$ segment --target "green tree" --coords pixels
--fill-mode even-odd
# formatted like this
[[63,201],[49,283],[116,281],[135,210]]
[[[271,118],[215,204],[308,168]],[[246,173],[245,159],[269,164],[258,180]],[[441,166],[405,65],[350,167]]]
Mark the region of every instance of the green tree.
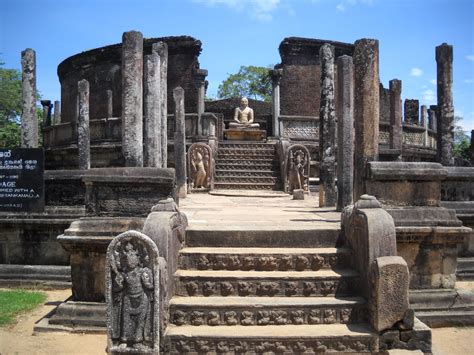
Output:
[[[19,147],[21,143],[20,134],[21,134],[20,123],[20,119],[22,111],[22,80],[21,71],[14,69],[8,69],[1,67],[5,64],[0,59],[0,147]],[[40,108],[37,108],[40,131],[41,133],[42,121],[42,112]],[[37,93],[37,100],[41,99],[39,93]],[[42,137],[40,137],[40,145],[41,143]]]
[[455,157],[459,159],[470,161],[470,140],[468,136],[464,131],[460,125],[463,118],[459,116],[455,116],[454,120],[455,124],[454,129],[454,144],[453,149]]
[[271,101],[271,78],[269,70],[271,70],[271,66],[267,67],[249,66],[241,66],[239,70],[236,74],[230,74],[227,79],[222,82],[219,86],[217,95],[220,99],[245,96],[257,100]]

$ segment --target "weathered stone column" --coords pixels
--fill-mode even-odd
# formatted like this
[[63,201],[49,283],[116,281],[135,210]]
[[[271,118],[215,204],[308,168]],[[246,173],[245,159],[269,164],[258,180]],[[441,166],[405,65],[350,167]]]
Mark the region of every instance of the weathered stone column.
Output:
[[90,169],[90,138],[89,115],[89,95],[90,91],[89,86],[89,82],[84,79],[78,82],[79,113],[78,122],[78,152],[79,170],[86,170]]
[[125,166],[132,167],[139,167],[143,166],[143,37],[141,33],[136,31],[130,31],[124,33],[122,37],[122,150],[125,160]]
[[167,77],[168,55],[168,45],[164,42],[158,42],[154,48],[157,52],[160,58],[160,93],[161,97],[160,102],[160,125],[159,129],[161,130],[161,153],[162,157],[161,159],[163,168],[167,168],[167,158],[168,146],[167,133],[168,135],[167,122],[168,113],[167,104]]
[[428,119],[427,106],[425,105],[421,105],[420,110],[420,126],[424,128],[424,146],[429,146],[428,124]]
[[54,110],[53,123],[51,124],[55,125],[60,124],[61,120],[61,106],[60,101],[54,101]]
[[411,125],[419,125],[419,113],[420,111],[419,100],[413,99],[406,99],[404,103],[404,105],[405,123]]
[[354,200],[358,200],[365,190],[366,165],[369,161],[378,160],[379,114],[379,45],[378,40],[370,39],[360,39],[355,42],[355,48],[353,57],[355,74],[354,114],[355,126],[355,159],[354,182]]
[[281,134],[279,125],[280,107],[280,83],[283,71],[282,69],[275,69],[270,71],[271,76],[272,80],[272,106],[273,128],[273,135],[278,138]]
[[342,211],[344,207],[353,204],[353,184],[354,162],[354,83],[354,73],[352,57],[345,55],[337,58],[337,78],[338,82],[337,103],[337,140],[338,144],[337,157],[337,211]]
[[471,162],[473,162],[474,164],[474,130],[471,130],[471,142],[470,146],[471,154]]
[[401,152],[402,146],[403,131],[402,126],[402,107],[401,94],[402,84],[401,80],[394,79],[389,82],[390,100],[390,148],[393,149],[400,150]]
[[108,119],[113,117],[113,92],[112,90],[108,90],[106,91],[107,99],[107,116],[106,118]]
[[152,54],[145,56],[145,68],[144,66],[145,75],[144,96],[145,94],[144,105],[145,133],[144,142],[144,165],[148,167],[162,167],[161,140],[160,123],[160,101],[161,97],[160,88],[160,58],[156,50],[155,42],[152,47]]
[[38,147],[38,122],[36,108],[36,55],[34,50],[30,49],[27,49],[21,52],[22,74],[22,106],[21,129],[21,147],[26,148],[34,148]]
[[437,76],[437,91],[438,121],[438,158],[440,163],[446,166],[450,166],[454,165],[453,147],[454,135],[454,113],[452,89],[453,77],[453,46],[444,43],[436,48]]
[[320,137],[319,141],[320,161],[320,173],[319,206],[336,206],[335,171],[335,144],[336,122],[334,82],[334,47],[328,44],[323,44],[320,49],[321,71],[321,88],[320,111],[319,119],[320,125]]
[[429,126],[433,131],[437,132],[437,115],[438,107],[435,105],[431,105],[429,111],[428,110],[429,116]]
[[51,125],[51,118],[52,104],[50,100],[42,100],[40,101],[43,108],[43,123],[44,127],[52,126]]
[[174,145],[174,152],[176,176],[179,198],[185,198],[187,193],[186,189],[187,185],[186,180],[186,149],[185,126],[184,90],[180,87],[178,87],[173,90],[173,95],[175,107],[175,122]]
[[196,69],[194,75],[194,79],[196,87],[198,91],[197,110],[198,117],[197,124],[197,136],[203,136],[203,130],[202,115],[205,111],[205,102],[206,82],[206,78],[208,74],[208,71],[204,69]]

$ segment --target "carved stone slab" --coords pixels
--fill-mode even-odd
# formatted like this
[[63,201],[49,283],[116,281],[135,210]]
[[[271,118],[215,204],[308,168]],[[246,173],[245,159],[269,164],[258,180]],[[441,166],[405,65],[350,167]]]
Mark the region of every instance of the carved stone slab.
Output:
[[291,192],[296,189],[300,190],[309,191],[310,158],[310,154],[308,149],[304,145],[296,144],[290,146],[287,151],[285,159],[286,164],[285,167],[285,181],[284,186],[285,192]]
[[403,258],[399,256],[386,256],[377,258],[372,265],[372,273],[371,277],[372,291],[372,296],[369,303],[369,308],[371,323],[375,330],[380,331],[389,329],[396,323],[403,320],[409,307],[408,290],[409,292],[409,273],[407,264]]
[[212,189],[213,181],[213,157],[211,147],[204,143],[195,143],[190,146],[187,153],[188,181],[188,190],[191,191],[195,190],[208,191]]
[[107,350],[109,354],[159,354],[159,315],[159,302],[160,298],[158,252],[156,244],[146,235],[136,231],[131,230],[121,234],[114,238],[107,249],[106,264],[106,295],[107,317]]

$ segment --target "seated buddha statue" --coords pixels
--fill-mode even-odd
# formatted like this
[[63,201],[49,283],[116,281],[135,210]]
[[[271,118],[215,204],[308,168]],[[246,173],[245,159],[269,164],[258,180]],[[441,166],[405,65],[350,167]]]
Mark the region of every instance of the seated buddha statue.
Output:
[[254,123],[254,113],[253,109],[248,106],[248,100],[246,97],[242,97],[241,101],[241,105],[235,109],[234,114],[234,122],[229,122],[229,128],[234,129],[239,129],[258,128],[261,126],[257,123]]

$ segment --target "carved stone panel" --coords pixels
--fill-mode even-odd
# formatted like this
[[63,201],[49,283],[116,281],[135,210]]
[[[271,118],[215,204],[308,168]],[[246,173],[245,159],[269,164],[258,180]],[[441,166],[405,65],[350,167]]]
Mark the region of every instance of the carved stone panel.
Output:
[[285,181],[284,186],[285,192],[291,193],[294,189],[298,189],[308,191],[309,189],[310,160],[309,150],[304,145],[296,144],[290,146],[287,151],[285,159]]
[[213,179],[213,159],[211,147],[204,143],[193,143],[190,147],[187,153],[188,167],[188,177],[189,191],[198,190],[207,191],[212,189]]
[[139,232],[131,230],[123,233],[113,239],[108,248],[106,258],[106,289],[108,354],[115,354],[127,352],[146,354],[159,354],[159,326],[160,322],[159,301],[159,257],[157,245],[147,236]]

